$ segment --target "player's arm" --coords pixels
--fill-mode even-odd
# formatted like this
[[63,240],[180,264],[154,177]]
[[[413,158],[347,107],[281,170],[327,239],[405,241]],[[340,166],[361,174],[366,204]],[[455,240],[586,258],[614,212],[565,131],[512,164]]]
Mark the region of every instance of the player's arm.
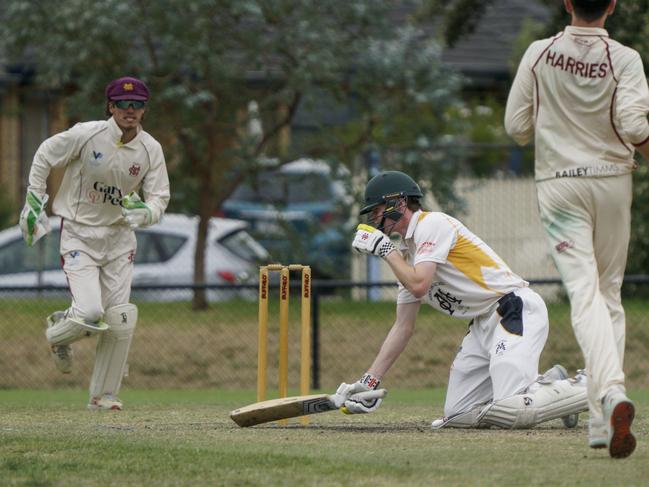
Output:
[[123,198],[122,205],[122,212],[125,221],[133,230],[155,224],[160,220],[166,209],[170,198],[170,190],[167,170],[163,152],[161,146],[157,142],[149,144],[148,150],[151,160],[150,168],[144,178],[142,185],[143,201],[137,192],[132,192]]
[[429,290],[435,274],[437,267],[436,263],[428,261],[418,263],[413,267],[397,252],[392,252],[384,258],[401,284],[417,298],[423,297]]
[[520,63],[507,100],[504,122],[505,130],[518,144],[523,145],[527,144],[533,136],[534,132],[534,117],[533,108],[534,82],[532,68],[529,61],[531,48],[528,48]]
[[151,209],[151,222],[148,224],[155,224],[160,220],[168,205],[170,198],[170,185],[163,151],[160,145],[156,142],[155,149],[150,150],[152,160],[150,168],[144,178],[142,189],[145,203]]
[[420,302],[414,302],[397,305],[396,319],[381,348],[370,368],[368,369],[368,373],[380,378],[390,369],[407,345],[414,332],[417,314],[421,304]]
[[616,117],[621,131],[633,144],[636,150],[642,155],[645,160],[649,161],[649,124],[647,120],[647,114],[649,110],[649,90],[640,56],[635,52],[632,61],[626,65],[619,75],[619,80],[616,92]]
[[351,384],[343,383],[339,386],[336,392],[331,399],[336,408],[344,405],[343,411],[349,414],[368,413],[376,411],[382,402],[382,396],[368,400],[359,395],[373,390],[377,390],[383,376],[390,368],[404,350],[413,334],[418,310],[420,306],[420,301],[397,305],[397,317],[380,350],[367,372],[356,382]]

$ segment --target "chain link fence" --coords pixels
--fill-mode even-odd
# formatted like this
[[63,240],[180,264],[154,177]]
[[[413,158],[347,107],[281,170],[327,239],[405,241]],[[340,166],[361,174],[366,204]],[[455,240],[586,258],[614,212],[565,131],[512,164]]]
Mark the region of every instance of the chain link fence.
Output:
[[[132,301],[139,306],[139,319],[129,359],[129,372],[123,386],[133,388],[213,388],[254,389],[256,385],[257,361],[257,289],[255,284],[229,288],[211,287],[212,294],[226,293],[227,299],[212,303],[206,311],[193,311],[189,301],[171,301],[180,292],[189,293],[192,289],[166,286],[134,289]],[[356,380],[369,366],[394,320],[396,307],[389,295],[397,294],[394,282],[381,282],[385,299],[376,302],[357,298],[369,288],[367,283],[317,281],[313,283],[312,319],[312,386],[333,392],[340,382]],[[94,361],[95,338],[84,339],[73,344],[74,365],[72,374],[60,375],[52,362],[44,335],[46,316],[56,310],[65,309],[70,303],[63,288],[0,289],[0,337],[3,346],[0,356],[0,388],[86,388]],[[407,349],[384,379],[385,387],[420,388],[446,385],[450,365],[467,328],[467,322],[449,318],[426,306],[422,306],[415,334]],[[649,366],[649,301],[629,297],[625,302],[627,317],[627,347],[625,368],[629,387],[649,387],[646,371]],[[584,365],[571,328],[568,303],[560,299],[548,304],[551,325],[549,338],[540,362],[542,370],[560,362],[572,372]],[[299,381],[299,298],[298,283],[293,283],[290,310],[289,376],[290,388],[296,391]],[[279,312],[277,289],[271,289],[268,380],[269,387],[276,388],[278,347],[277,332]],[[624,288],[647,288],[649,280],[646,276],[628,277]],[[550,279],[531,284],[535,289],[542,292],[544,287],[558,285]]]

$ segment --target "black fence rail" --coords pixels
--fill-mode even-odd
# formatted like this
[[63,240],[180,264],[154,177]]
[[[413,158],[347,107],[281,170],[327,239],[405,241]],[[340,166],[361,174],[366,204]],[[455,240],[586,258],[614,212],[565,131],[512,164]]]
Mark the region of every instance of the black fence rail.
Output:
[[[129,374],[124,383],[125,387],[150,388],[230,388],[255,389],[257,375],[258,287],[256,283],[245,285],[205,285],[191,286],[159,285],[133,288],[132,301],[139,307],[139,320],[129,360]],[[314,389],[333,390],[341,381],[353,381],[367,369],[394,321],[396,282],[313,281],[312,285],[311,382]],[[94,360],[94,339],[81,340],[73,345],[75,355],[73,373],[64,375],[58,373],[51,361],[44,333],[46,315],[70,305],[67,288],[43,286],[24,288],[0,288],[0,338],[4,344],[0,357],[0,388],[86,387]],[[424,306],[419,315],[415,334],[407,349],[384,379],[386,387],[420,388],[446,385],[450,365],[467,327],[467,323],[444,315]],[[646,371],[649,361],[649,275],[626,276],[624,285],[627,328],[626,374],[630,387],[649,387]],[[551,327],[547,344],[541,359],[541,369],[560,362],[572,371],[583,367],[583,360],[571,328],[569,306],[565,299],[548,303]],[[289,386],[295,391],[299,382],[299,281],[291,282],[289,364]],[[277,375],[279,299],[276,286],[271,284],[268,381],[271,388],[277,386]],[[195,312],[191,305],[192,293],[199,289],[208,292],[209,308]],[[540,292],[561,285],[557,279],[530,280],[533,288]],[[375,301],[367,299],[370,289],[379,289],[382,299]]]

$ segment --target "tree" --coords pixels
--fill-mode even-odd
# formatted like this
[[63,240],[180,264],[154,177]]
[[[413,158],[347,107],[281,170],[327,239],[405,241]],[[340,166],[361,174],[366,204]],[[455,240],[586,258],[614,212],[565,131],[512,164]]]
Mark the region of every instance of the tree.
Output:
[[[6,0],[0,34],[10,62],[33,65],[39,85],[68,94],[68,112],[82,120],[103,112],[103,88],[107,80],[127,74],[141,77],[151,86],[152,100],[145,126],[163,142],[172,178],[172,205],[196,212],[200,217],[195,263],[195,284],[202,284],[208,219],[246,177],[258,170],[260,157],[282,164],[302,155],[351,162],[372,144],[388,147],[395,154],[407,153],[407,157],[394,157],[395,165],[417,165],[417,175],[434,181],[442,202],[450,199],[448,179],[453,177],[453,168],[430,149],[444,133],[443,113],[453,101],[460,80],[441,66],[439,45],[415,28],[408,14],[401,25],[394,25],[393,2],[386,0],[340,0],[321,2],[306,0],[107,0],[100,2],[61,0],[53,10],[48,2]],[[288,130],[297,113],[312,114],[322,103],[344,111],[344,122],[335,124],[314,123],[316,130],[296,144],[286,143]],[[247,107],[255,100],[264,130],[262,134],[246,130],[252,120]],[[207,307],[203,291],[194,296],[194,309]],[[415,11],[422,2],[410,1],[408,7]]]

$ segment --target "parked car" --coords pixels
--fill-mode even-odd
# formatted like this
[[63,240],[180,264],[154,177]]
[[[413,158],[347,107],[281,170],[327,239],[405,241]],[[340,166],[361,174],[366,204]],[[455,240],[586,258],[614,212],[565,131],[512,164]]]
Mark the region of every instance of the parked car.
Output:
[[349,277],[350,244],[353,227],[350,217],[351,197],[345,189],[345,180],[350,175],[343,167],[334,173],[327,162],[308,159],[299,159],[271,171],[261,171],[253,178],[244,182],[222,206],[219,216],[244,220],[250,223],[250,232],[270,253],[274,261],[288,264],[296,263],[313,266],[314,275],[320,277]]
[[[188,285],[193,283],[194,256],[198,222],[197,218],[174,214],[166,214],[158,224],[136,231],[138,244],[133,275],[133,285]],[[236,284],[257,282],[258,264],[268,262],[269,254],[247,231],[248,224],[240,220],[212,218],[209,225],[207,241],[205,279],[207,284]],[[31,248],[25,245],[18,226],[0,232],[0,286],[68,286],[61,266],[59,253],[60,217],[50,217],[52,232]],[[155,300],[191,300],[191,291],[178,289],[161,291],[133,291],[133,297]],[[207,297],[212,300],[222,299],[234,293],[221,290],[210,290]]]

